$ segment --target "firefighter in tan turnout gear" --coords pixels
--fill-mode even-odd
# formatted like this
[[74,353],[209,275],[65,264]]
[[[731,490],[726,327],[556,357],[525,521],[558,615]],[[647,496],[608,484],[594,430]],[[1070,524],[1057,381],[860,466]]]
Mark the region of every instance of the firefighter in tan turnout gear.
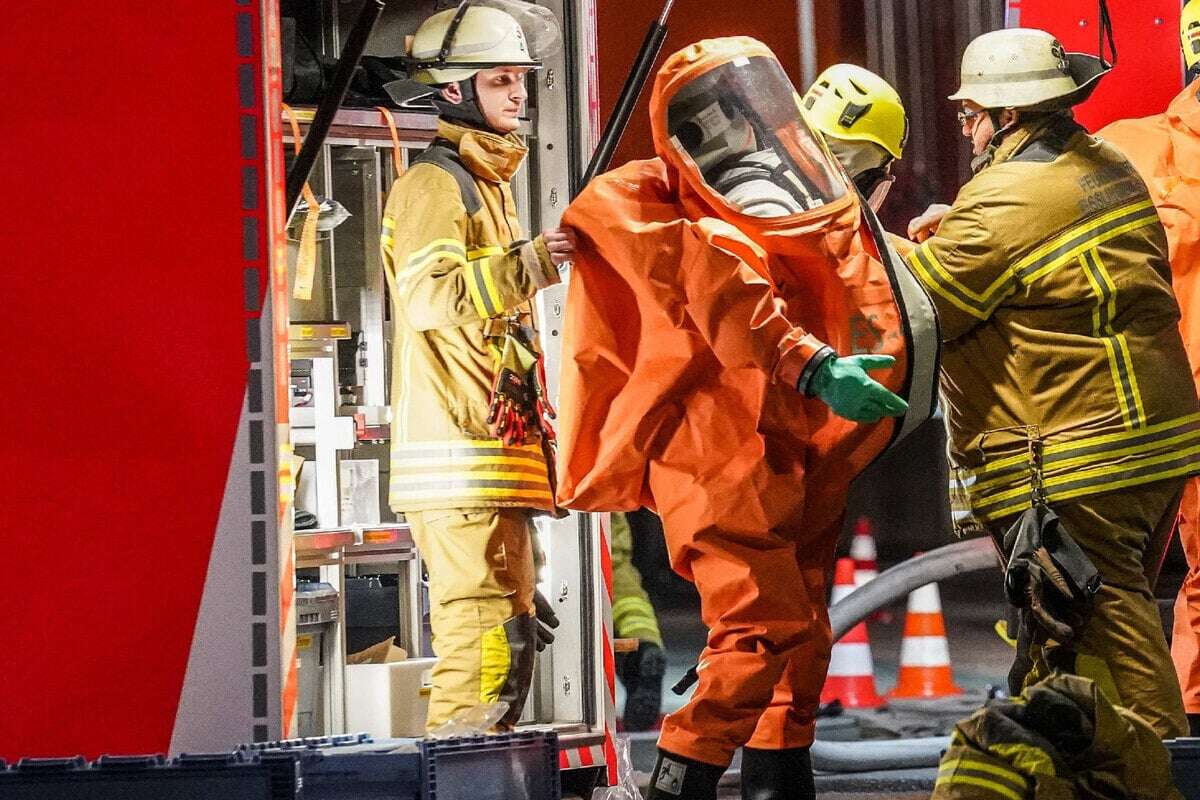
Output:
[[942,389],[950,436],[958,521],[981,523],[998,541],[1031,502],[1031,437],[1043,451],[1042,485],[1047,502],[1101,574],[1103,584],[1069,651],[1051,640],[1031,654],[1035,665],[1027,684],[1053,665],[1093,678],[1111,700],[1140,714],[1162,738],[1186,734],[1187,725],[1152,590],[1187,476],[1200,471],[1200,413],[1178,327],[1180,313],[1171,289],[1166,237],[1144,183],[1119,151],[1087,134],[1070,116],[1069,107],[1086,99],[1106,70],[1099,58],[1066,52],[1052,35],[1028,28],[985,33],[970,44],[963,56],[961,89],[950,98],[960,102],[963,133],[973,142],[975,174],[937,224],[935,212],[909,230],[918,237],[935,229],[906,259],[937,305],[943,338]]
[[519,718],[528,692],[538,635],[535,617],[535,565],[531,515],[555,512],[549,417],[529,300],[541,289],[561,281],[557,266],[569,259],[574,247],[573,233],[555,229],[529,240],[522,236],[510,182],[528,152],[516,132],[526,95],[525,76],[557,41],[557,25],[546,8],[500,0],[474,0],[426,19],[414,35],[409,62],[411,79],[388,86],[395,99],[404,100],[432,91],[439,114],[436,140],[391,187],[383,219],[382,254],[394,312],[390,506],[405,515],[429,573],[433,642],[437,656],[427,726],[431,730],[465,709],[500,700],[510,705],[497,727],[507,730]]

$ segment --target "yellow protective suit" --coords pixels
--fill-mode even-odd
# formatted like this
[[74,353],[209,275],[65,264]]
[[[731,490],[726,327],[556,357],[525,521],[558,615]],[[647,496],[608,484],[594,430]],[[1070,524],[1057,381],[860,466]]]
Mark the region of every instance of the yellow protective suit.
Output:
[[[1172,101],[1165,113],[1145,118],[1116,121],[1096,134],[1117,147],[1129,159],[1144,180],[1166,232],[1169,249],[1173,288],[1181,309],[1180,329],[1198,391],[1200,382],[1200,234],[1200,81],[1194,81]],[[1200,478],[1193,478],[1186,489],[1181,507],[1179,532],[1189,569],[1175,605],[1171,652],[1188,714],[1200,714],[1200,489]]]
[[[697,43],[668,57],[656,80],[650,105],[657,158],[628,164],[596,179],[569,208],[563,220],[581,234],[567,304],[561,389],[559,504],[581,509],[630,510],[646,504],[661,515],[673,568],[698,586],[709,637],[699,663],[699,686],[685,707],[667,717],[659,744],[664,751],[723,767],[739,745],[777,751],[808,746],[831,646],[825,592],[849,482],[902,431],[908,431],[932,412],[936,346],[928,300],[892,253],[876,240],[845,177],[799,116],[796,95],[768,48],[753,39],[734,37]],[[819,161],[817,179],[833,177],[832,196],[813,209],[785,216],[751,217],[711,188],[669,127],[674,97],[691,84],[743,68],[787,89],[770,133],[797,161]],[[896,356],[895,367],[873,376],[910,401],[908,417],[861,425],[836,417],[825,404],[804,394],[815,359],[828,346],[842,354],[868,351]]]

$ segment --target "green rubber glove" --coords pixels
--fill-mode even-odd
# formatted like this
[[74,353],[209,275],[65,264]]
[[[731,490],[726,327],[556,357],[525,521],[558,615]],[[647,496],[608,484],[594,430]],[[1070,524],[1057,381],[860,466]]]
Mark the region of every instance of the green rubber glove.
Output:
[[812,378],[810,387],[813,393],[829,406],[837,416],[856,422],[875,422],[886,416],[902,416],[906,411],[908,406],[905,400],[890,391],[869,376],[867,372],[892,366],[895,362],[894,357],[885,355],[854,355],[852,356],[827,358]]

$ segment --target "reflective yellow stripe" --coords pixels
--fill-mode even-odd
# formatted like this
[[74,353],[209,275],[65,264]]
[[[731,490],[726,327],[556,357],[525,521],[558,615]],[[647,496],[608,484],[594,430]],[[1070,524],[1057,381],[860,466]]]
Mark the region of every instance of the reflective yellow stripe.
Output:
[[[1163,439],[1157,439],[1148,443],[1121,448],[1103,450],[1098,452],[1060,460],[1056,459],[1048,465],[1048,471],[1055,473],[1070,469],[1076,469],[1101,460],[1108,460],[1125,456],[1143,454],[1177,446],[1200,439],[1200,429],[1194,429]],[[1017,477],[1026,477],[1017,472],[1009,475],[997,477],[971,484],[970,489],[976,492],[982,492],[1010,481]],[[1021,465],[1027,465],[1027,460],[1023,459]]]
[[1105,339],[1105,346],[1109,355],[1110,365],[1123,414],[1127,414],[1129,427],[1145,427],[1145,412],[1138,387],[1132,358],[1124,335],[1115,333],[1112,322],[1117,312],[1117,286],[1101,260],[1098,249],[1094,248],[1080,257],[1090,280],[1095,282],[1100,304],[1096,311],[1101,335],[1112,339]]
[[479,474],[492,470],[501,469],[510,474],[520,475],[525,474],[545,474],[546,468],[544,461],[531,457],[491,457],[472,459],[445,460],[423,459],[406,459],[398,455],[393,472],[423,475],[445,471],[464,472],[472,475]]
[[1092,311],[1093,331],[1093,336],[1100,338],[1107,335],[1102,318],[1102,314],[1104,307],[1104,291],[1090,268],[1086,258],[1081,254],[1078,259],[1082,272],[1089,283],[1098,301]]
[[487,319],[494,316],[489,310],[483,294],[486,289],[480,285],[480,277],[476,269],[476,262],[464,262],[464,274],[469,293],[473,304],[481,319]]
[[441,238],[432,241],[409,254],[408,261],[410,265],[422,259],[435,250],[440,250],[456,254],[461,257],[465,258],[466,254],[466,249],[464,245],[460,240],[449,238]]
[[1006,765],[999,765],[967,753],[958,758],[943,762],[939,767],[939,772],[947,772],[961,767],[998,776],[1006,779],[1024,789],[1029,785],[1026,778],[1014,769]]
[[504,309],[502,298],[494,283],[494,277],[490,269],[490,257],[504,254],[508,251],[505,246],[493,245],[472,249],[466,254],[469,261],[478,262],[478,268],[482,277],[490,308],[494,310],[494,314],[502,313]]
[[661,634],[654,610],[647,599],[638,595],[617,598],[613,603],[612,610],[614,627],[622,637],[632,637],[646,640],[661,645]]
[[1130,383],[1127,379],[1129,365],[1123,359],[1115,344],[1112,323],[1116,307],[1115,299],[1116,289],[1110,278],[1103,270],[1097,257],[1097,249],[1092,249],[1079,255],[1077,259],[1084,276],[1092,288],[1096,301],[1093,311],[1093,336],[1100,340],[1106,350],[1111,379],[1115,388],[1118,407],[1126,428],[1139,427]]
[[1105,337],[1102,342],[1107,352],[1110,375],[1116,389],[1117,403],[1126,427],[1133,429],[1135,422],[1127,393],[1122,389],[1123,383],[1120,370],[1119,356],[1113,340]]
[[466,487],[482,485],[478,482],[495,481],[508,481],[529,482],[533,479],[544,478],[547,473],[544,469],[539,474],[526,472],[498,471],[476,471],[448,473],[433,473],[395,475],[390,480],[399,480],[407,484],[419,484],[423,482],[454,482]]
[[1024,800],[1022,794],[1004,785],[986,778],[959,774],[939,776],[935,783],[935,787],[958,784],[969,785],[989,790],[1010,800]]
[[386,216],[382,217],[382,223],[383,227],[389,230],[394,230],[396,223],[394,219]]
[[390,487],[391,502],[396,505],[398,500],[413,503],[427,501],[442,501],[460,498],[532,500],[552,501],[552,496],[548,488],[543,490],[502,488],[470,488],[426,489],[420,488],[409,490],[396,487],[393,483]]
[[507,638],[503,625],[498,625],[484,632],[481,638],[480,687],[480,703],[491,703],[497,701],[508,678],[511,662],[511,656]]
[[[444,451],[448,453],[453,453],[469,451],[486,451],[501,450],[508,454],[516,455],[522,453],[542,455],[541,445],[535,444],[529,444],[509,445],[505,444],[499,439],[462,439],[454,440],[406,441],[394,442],[390,448],[394,451]],[[492,452],[485,455],[494,455]]]
[[[1049,501],[1063,500],[1104,491],[1109,491],[1159,480],[1193,474],[1200,470],[1200,444],[1181,451],[1173,451],[1142,459],[1084,470],[1075,470],[1067,474],[1045,479],[1043,484]],[[1027,479],[1014,488],[985,498],[976,499],[977,491],[971,489],[974,510],[982,510],[1016,499],[1028,500],[1029,488]],[[1142,474],[1125,478],[1115,477],[1111,480],[1103,480],[1109,476],[1117,476],[1138,470]],[[1187,462],[1157,470],[1148,468],[1181,460]],[[1056,491],[1056,487],[1081,482],[1081,486]]]
[[[1081,450],[1097,448],[1103,445],[1116,444],[1133,439],[1139,439],[1170,432],[1177,428],[1181,430],[1200,423],[1200,413],[1194,413],[1189,415],[1154,424],[1136,431],[1123,431],[1068,441],[1048,444],[1043,449],[1047,461],[1057,465],[1060,461],[1060,457],[1071,458],[1070,453]],[[1023,470],[1028,462],[1028,454],[1024,452],[992,461],[980,468],[974,470],[959,469],[970,478],[975,478],[1019,465]],[[1126,450],[1103,452],[1114,454],[1150,450],[1173,440],[1163,437]]]
[[955,279],[933,254],[928,243],[917,247],[907,258],[908,263],[915,269],[921,282],[953,304],[957,308],[978,319],[986,320],[1001,298],[996,296],[1002,289],[1012,284],[1012,276],[1010,271],[1006,270],[981,294],[976,293],[968,287]]
[[1151,200],[1146,200],[1124,206],[1073,227],[1036,249],[1011,268],[1021,283],[1027,284],[1044,276],[1075,259],[1082,253],[1102,243],[1132,230],[1154,224],[1158,219]]
[[473,299],[477,298],[476,307],[482,318],[486,319],[499,315],[503,310],[502,306],[497,303],[490,289],[491,285],[491,276],[488,268],[488,258],[480,260],[466,261],[464,270]]
[[[1057,771],[1052,758],[1045,750],[1033,746],[1018,744],[997,744],[988,745],[988,750],[1028,775],[1036,776],[1040,775],[1057,776]],[[1015,697],[1005,701],[1021,705],[1027,704],[1025,698]]]
[[490,299],[490,307],[494,309],[493,315],[502,313],[505,309],[502,297],[498,291],[494,281],[494,277],[490,268],[491,264],[491,257],[485,257],[478,260],[478,268],[483,276],[486,290]]
[[1117,296],[1118,290],[1100,256],[1099,248],[1092,248],[1086,255],[1090,260],[1107,291],[1107,305],[1105,309],[1103,330],[1101,334],[1111,336],[1115,332],[1112,326],[1112,321],[1117,317]]
[[1124,334],[1119,334],[1115,337],[1128,371],[1128,387],[1131,394],[1137,419],[1137,427],[1145,428],[1146,415],[1137,379],[1131,352],[1128,345],[1127,338]]

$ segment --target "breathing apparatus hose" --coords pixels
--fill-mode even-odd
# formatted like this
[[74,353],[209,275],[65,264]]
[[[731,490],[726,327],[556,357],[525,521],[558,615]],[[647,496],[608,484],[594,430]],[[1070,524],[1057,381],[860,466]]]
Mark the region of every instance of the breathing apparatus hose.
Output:
[[[906,597],[910,592],[927,584],[959,575],[1001,566],[994,547],[987,537],[954,542],[911,559],[883,572],[876,578],[856,590],[830,609],[830,619],[835,641],[877,609]],[[816,771],[838,773],[923,768],[936,766],[949,743],[949,736],[923,738],[847,741],[814,741],[811,750],[812,765]]]

